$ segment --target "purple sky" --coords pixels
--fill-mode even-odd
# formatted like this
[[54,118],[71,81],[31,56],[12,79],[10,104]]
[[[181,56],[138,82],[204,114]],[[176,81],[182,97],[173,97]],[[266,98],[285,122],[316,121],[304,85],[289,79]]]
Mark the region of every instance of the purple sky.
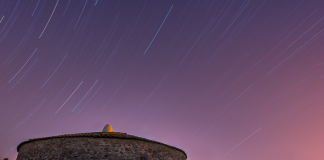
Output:
[[101,131],[105,124],[109,123],[115,131],[143,137],[178,147],[186,152],[190,160],[324,160],[324,44],[324,1],[306,0],[227,0],[220,1],[176,0],[39,0],[1,0],[0,6],[0,158],[14,159],[17,155],[16,147],[20,142],[33,138],[66,134]]

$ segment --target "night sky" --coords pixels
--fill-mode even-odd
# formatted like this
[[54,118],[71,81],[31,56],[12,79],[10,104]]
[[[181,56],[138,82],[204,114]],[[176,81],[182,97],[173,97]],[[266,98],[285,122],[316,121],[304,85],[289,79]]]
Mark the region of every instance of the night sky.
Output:
[[78,133],[101,131],[105,124],[110,123],[115,132],[123,132],[175,146],[185,151],[190,160],[324,160],[324,154],[324,35],[324,1],[307,0],[189,0],[51,0],[0,0],[0,158],[16,159],[17,154],[16,147],[20,142],[33,138]]

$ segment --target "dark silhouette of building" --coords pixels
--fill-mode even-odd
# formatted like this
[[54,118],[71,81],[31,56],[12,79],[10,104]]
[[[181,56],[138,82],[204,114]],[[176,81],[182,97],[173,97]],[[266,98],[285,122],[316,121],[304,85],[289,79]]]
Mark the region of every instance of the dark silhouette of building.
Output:
[[53,159],[61,160],[76,159],[83,159],[118,160],[187,160],[187,155],[183,150],[158,142],[120,132],[112,132],[112,129],[110,125],[106,125],[103,132],[82,133],[74,134],[68,134],[56,136],[32,139],[20,143],[17,148],[18,154],[17,160],[34,159],[40,160]]

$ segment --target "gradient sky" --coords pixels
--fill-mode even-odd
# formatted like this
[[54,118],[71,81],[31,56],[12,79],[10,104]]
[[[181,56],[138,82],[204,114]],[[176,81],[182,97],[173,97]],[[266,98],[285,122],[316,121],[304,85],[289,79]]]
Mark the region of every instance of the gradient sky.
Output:
[[33,138],[66,134],[101,131],[105,124],[109,123],[117,131],[158,141],[183,149],[187,154],[189,160],[324,160],[324,155],[324,35],[324,1],[307,0],[225,0],[221,1],[175,0],[38,0],[0,0],[0,158],[14,159],[17,155],[16,147],[20,142]]

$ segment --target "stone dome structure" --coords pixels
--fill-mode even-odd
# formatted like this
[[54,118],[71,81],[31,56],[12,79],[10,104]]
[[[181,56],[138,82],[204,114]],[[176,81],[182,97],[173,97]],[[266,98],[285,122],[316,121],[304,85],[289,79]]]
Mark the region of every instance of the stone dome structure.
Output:
[[27,160],[31,159],[44,160],[70,160],[74,159],[87,160],[93,159],[104,160],[187,160],[187,155],[183,150],[155,141],[119,132],[112,132],[112,128],[110,127],[111,132],[107,132],[109,126],[106,125],[103,132],[80,133],[76,134],[68,134],[56,136],[40,138],[30,139],[21,143],[17,147],[18,155],[16,160]]

